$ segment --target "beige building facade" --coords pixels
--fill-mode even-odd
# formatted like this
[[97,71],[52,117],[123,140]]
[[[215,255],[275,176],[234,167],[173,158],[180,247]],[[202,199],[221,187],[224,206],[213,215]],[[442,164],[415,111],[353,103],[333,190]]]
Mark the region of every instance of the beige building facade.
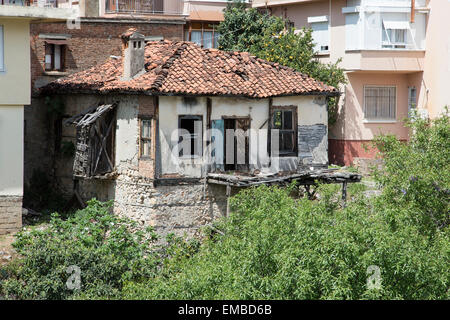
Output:
[[330,163],[350,165],[359,158],[374,158],[375,150],[364,148],[377,134],[394,134],[401,140],[408,140],[408,129],[404,127],[403,121],[412,109],[416,109],[421,116],[435,118],[445,110],[445,106],[450,104],[450,92],[446,88],[446,81],[450,76],[450,38],[446,31],[450,30],[450,21],[447,17],[450,12],[450,2],[437,0],[332,0],[274,1],[254,0],[253,7],[270,10],[271,14],[289,19],[297,29],[304,27],[312,28],[319,59],[325,62],[335,62],[342,58],[341,66],[345,69],[348,82],[341,90],[343,94],[340,101],[338,122],[330,128],[329,139]]
[[24,107],[30,104],[31,95],[30,74],[30,46],[29,42],[30,22],[43,21],[73,17],[73,11],[69,9],[47,8],[36,6],[25,6],[11,5],[7,2],[0,5],[0,235],[18,230],[21,226],[22,220],[23,174],[23,148],[24,126]]

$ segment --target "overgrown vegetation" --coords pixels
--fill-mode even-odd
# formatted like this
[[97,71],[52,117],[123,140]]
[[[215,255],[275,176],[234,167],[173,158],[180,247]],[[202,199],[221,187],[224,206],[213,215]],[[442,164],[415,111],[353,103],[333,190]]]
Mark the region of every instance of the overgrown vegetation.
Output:
[[[241,1],[234,1],[229,3],[224,13],[224,20],[219,26],[218,31],[221,35],[219,41],[220,48],[224,50],[236,51],[245,51],[263,59],[293,68],[327,84],[337,88],[346,82],[344,70],[339,67],[340,62],[325,64],[320,62],[316,57],[315,44],[312,37],[312,30],[306,27],[294,33],[294,28],[289,27],[289,21],[282,18],[261,13],[254,8],[246,8],[246,4]],[[336,99],[332,98],[329,102],[329,123],[333,124],[337,117],[337,108]]]
[[[79,211],[74,215],[65,220],[61,219],[58,214],[53,214],[49,225],[43,229],[24,230],[17,235],[16,241],[13,245],[22,258],[6,268],[2,273],[4,278],[1,282],[1,294],[7,298],[22,299],[69,299],[81,295],[85,298],[94,297],[114,298],[118,296],[125,280],[137,280],[152,277],[156,271],[157,261],[154,254],[149,254],[151,245],[154,241],[156,236],[150,229],[145,231],[138,231],[135,222],[115,216],[109,210],[110,204],[91,200],[87,208]],[[79,289],[70,290],[66,284],[71,275],[67,269],[71,266],[77,266],[81,272],[81,285]]]
[[374,144],[380,150],[385,162],[384,170],[375,170],[375,178],[382,186],[384,190],[383,195],[378,200],[391,210],[392,220],[392,225],[396,225],[400,216],[395,211],[400,207],[406,209],[411,214],[403,217],[431,235],[437,230],[443,230],[447,228],[450,222],[450,120],[448,108],[444,115],[431,122],[414,115],[406,121],[406,125],[412,133],[409,143],[398,141],[394,135],[380,136],[376,138]]
[[[412,133],[410,143],[399,142],[392,136],[377,137],[376,143],[384,157],[385,170],[376,172],[375,179],[383,187],[382,196],[367,198],[361,186],[352,187],[352,199],[344,209],[340,204],[339,185],[320,185],[319,200],[297,199],[292,197],[294,186],[283,188],[262,186],[243,191],[231,200],[233,214],[226,219],[217,222],[201,242],[188,242],[172,237],[166,247],[153,246],[155,237],[151,230],[134,232],[135,224],[110,214],[107,205],[93,200],[86,209],[77,212],[75,216],[64,220],[55,215],[49,227],[44,230],[24,231],[19,234],[15,245],[22,258],[3,271],[0,294],[8,298],[53,298],[200,299],[449,299],[450,265],[449,203],[450,122],[448,114],[432,122],[416,119],[408,123]],[[81,268],[81,286],[79,290],[67,290],[67,266],[76,265]]]

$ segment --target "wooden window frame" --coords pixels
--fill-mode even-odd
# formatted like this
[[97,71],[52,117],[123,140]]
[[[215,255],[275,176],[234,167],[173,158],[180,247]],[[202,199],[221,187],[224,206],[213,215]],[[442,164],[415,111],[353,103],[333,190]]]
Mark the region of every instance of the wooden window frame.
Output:
[[[155,123],[154,125],[153,117],[149,116],[139,116],[139,159],[143,159],[145,160],[152,159],[153,155],[153,146],[152,144],[154,140],[154,134],[153,136],[154,127]],[[150,126],[149,137],[144,137],[143,134],[143,126],[144,122],[150,122]],[[144,141],[148,141],[150,144],[149,154],[145,156],[143,150],[144,146]]]
[[[57,71],[62,72],[65,70],[65,57],[67,45],[65,44],[61,44],[45,43],[44,65],[44,70],[47,72]],[[60,67],[59,69],[55,69],[55,46],[57,45],[61,48],[60,55]],[[51,65],[50,70],[47,66],[46,60],[47,52],[48,45],[51,49],[50,48],[51,54],[50,52],[51,60]]]
[[269,119],[268,123],[269,125],[269,138],[268,136],[269,153],[272,157],[271,142],[272,136],[271,131],[275,129],[273,126],[273,116],[276,111],[293,111],[293,117],[292,121],[293,129],[289,130],[285,129],[279,130],[280,135],[284,131],[288,131],[293,133],[294,137],[294,151],[282,153],[278,150],[277,157],[298,157],[298,106],[294,105],[290,105],[288,106],[270,106],[269,115]]
[[[216,43],[216,39],[215,35],[216,33],[216,29],[218,26],[218,24],[213,22],[197,22],[202,24],[200,29],[192,27],[192,23],[189,23],[188,28],[189,29],[184,31],[187,33],[187,38],[185,34],[185,41],[191,41],[192,37],[192,35],[191,37],[193,31],[197,31],[201,32],[201,46],[204,47],[204,33],[207,32],[212,32],[212,47],[210,48],[218,48],[218,43]],[[209,25],[213,25],[213,27],[211,28],[207,26]],[[196,23],[195,20],[194,23]]]

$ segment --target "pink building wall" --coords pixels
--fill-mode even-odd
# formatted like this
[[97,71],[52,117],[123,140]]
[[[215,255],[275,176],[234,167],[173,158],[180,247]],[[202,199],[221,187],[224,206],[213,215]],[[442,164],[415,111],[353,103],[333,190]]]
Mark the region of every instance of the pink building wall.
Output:
[[[290,5],[282,4],[287,2],[274,0],[267,3],[279,3],[271,8],[272,14],[290,19],[297,29],[308,25],[308,17],[329,16],[330,52],[317,55],[324,62],[335,62],[340,58],[344,59],[341,65],[347,72],[348,83],[340,90],[345,94],[341,97],[338,122],[330,128],[329,137],[330,163],[351,165],[355,157],[372,158],[377,154],[374,150],[367,152],[363,147],[378,134],[393,134],[402,140],[407,140],[409,133],[402,120],[408,116],[408,87],[414,86],[417,90],[417,109],[426,111],[432,119],[444,110],[445,105],[450,105],[450,36],[448,32],[450,28],[450,1],[429,0],[427,5],[430,9],[426,23],[426,50],[346,50],[346,20],[342,8],[347,6],[347,0],[291,1]],[[395,121],[368,122],[364,118],[364,85],[396,86],[397,90],[396,113]],[[256,6],[261,1],[255,1]]]

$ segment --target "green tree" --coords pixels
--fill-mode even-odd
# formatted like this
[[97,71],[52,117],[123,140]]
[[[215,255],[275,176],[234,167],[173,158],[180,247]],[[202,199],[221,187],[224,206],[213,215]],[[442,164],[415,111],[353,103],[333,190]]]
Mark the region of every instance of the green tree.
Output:
[[[442,116],[434,120],[422,119],[415,114],[405,122],[411,133],[409,142],[399,141],[394,135],[382,135],[375,138],[374,144],[380,151],[380,155],[384,160],[384,167],[380,170],[376,170],[374,175],[379,184],[383,187],[383,193],[379,200],[387,207],[391,208],[391,223],[396,224],[405,219],[420,227],[422,231],[432,235],[439,229],[447,228],[450,223],[450,117],[447,108]],[[405,215],[401,215],[396,211],[399,207],[404,208]]]
[[[236,51],[246,51],[262,59],[284,65],[306,74],[326,84],[337,88],[346,82],[344,71],[339,66],[340,60],[335,63],[322,64],[316,57],[315,45],[312,36],[312,29],[304,28],[295,33],[293,28],[289,28],[289,22],[279,17],[269,15],[252,8],[247,8],[241,0],[230,2],[224,12],[224,20],[219,26],[218,31],[221,35],[219,39],[219,47],[224,50]],[[337,99],[332,97],[329,101],[329,125],[335,123],[337,116]]]

